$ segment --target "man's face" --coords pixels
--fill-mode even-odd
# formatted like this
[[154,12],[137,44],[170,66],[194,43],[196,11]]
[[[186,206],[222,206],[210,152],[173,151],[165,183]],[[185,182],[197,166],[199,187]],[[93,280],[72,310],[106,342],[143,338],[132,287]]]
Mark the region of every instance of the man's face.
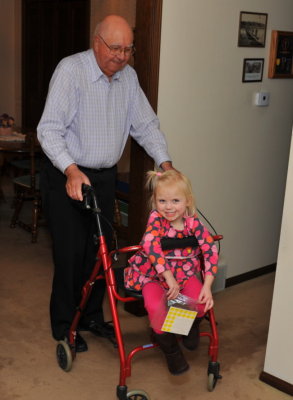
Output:
[[[121,31],[115,31],[111,34],[105,34],[105,37],[102,36],[103,34],[95,36],[94,41],[93,48],[97,62],[102,71],[109,77],[110,77],[118,71],[123,69],[128,62],[132,52],[127,51],[131,48],[133,39],[131,32],[126,30],[125,32]],[[111,49],[115,49],[119,48],[123,51],[117,51],[115,55]]]

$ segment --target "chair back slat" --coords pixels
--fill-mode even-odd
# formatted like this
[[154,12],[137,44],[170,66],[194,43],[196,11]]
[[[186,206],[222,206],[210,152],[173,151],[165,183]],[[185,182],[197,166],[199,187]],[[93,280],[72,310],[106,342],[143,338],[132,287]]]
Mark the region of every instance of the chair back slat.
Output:
[[[20,176],[14,179],[15,193],[15,201],[14,199],[15,208],[10,225],[12,229],[17,225],[32,233],[32,243],[36,242],[39,223],[39,218],[41,210],[41,196],[39,186],[39,175],[36,171],[36,154],[39,155],[40,146],[38,141],[36,132],[28,132],[26,135],[26,140],[25,145],[27,148],[30,158],[30,168],[29,175]],[[30,224],[23,221],[20,215],[25,200],[28,200],[32,202],[32,220]]]

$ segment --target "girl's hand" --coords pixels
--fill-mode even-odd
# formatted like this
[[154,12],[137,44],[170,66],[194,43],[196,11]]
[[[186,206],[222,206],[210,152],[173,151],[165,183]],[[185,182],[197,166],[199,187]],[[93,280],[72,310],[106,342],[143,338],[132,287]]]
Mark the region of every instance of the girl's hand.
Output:
[[200,304],[205,304],[204,312],[206,312],[212,308],[214,304],[211,288],[204,285],[203,286],[201,292],[200,292],[198,300]]
[[180,287],[170,270],[166,270],[168,271],[164,271],[162,274],[169,288],[167,292],[166,291],[167,299],[167,300],[171,300],[176,298],[178,295],[180,291]]

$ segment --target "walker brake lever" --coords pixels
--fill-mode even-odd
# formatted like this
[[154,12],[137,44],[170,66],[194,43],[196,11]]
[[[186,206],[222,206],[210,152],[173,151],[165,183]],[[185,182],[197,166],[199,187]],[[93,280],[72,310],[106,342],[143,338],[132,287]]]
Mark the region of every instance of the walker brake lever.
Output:
[[90,203],[90,192],[92,191],[92,187],[83,183],[82,186],[82,191],[84,207],[87,209],[89,209],[91,208]]
[[98,205],[94,190],[92,186],[86,184],[82,184],[83,204],[85,209],[93,210],[92,211],[93,213],[98,214],[102,211],[101,210]]

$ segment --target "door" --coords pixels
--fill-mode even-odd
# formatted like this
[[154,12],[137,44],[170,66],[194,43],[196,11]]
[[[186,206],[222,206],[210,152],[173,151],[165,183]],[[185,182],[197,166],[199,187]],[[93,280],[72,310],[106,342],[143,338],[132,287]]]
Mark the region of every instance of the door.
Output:
[[26,129],[30,129],[35,130],[42,114],[48,90],[49,81],[56,66],[59,61],[66,56],[89,48],[89,26],[90,0],[22,0],[22,126]]
[[[162,9],[162,0],[137,0],[136,11],[135,45],[136,49],[134,66],[138,76],[140,84],[155,112],[157,111],[160,48]],[[148,194],[144,188],[146,172],[154,168],[154,162],[133,139],[131,143],[130,174],[130,190],[129,209],[128,224],[129,228],[128,237],[131,243],[138,243],[141,239],[146,224],[148,213],[147,205],[148,201]]]

